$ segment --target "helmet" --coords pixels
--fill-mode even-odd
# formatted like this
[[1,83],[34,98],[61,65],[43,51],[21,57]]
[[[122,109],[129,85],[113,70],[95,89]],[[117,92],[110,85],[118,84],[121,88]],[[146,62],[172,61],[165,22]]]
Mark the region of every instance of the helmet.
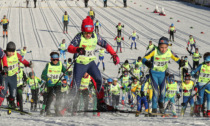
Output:
[[94,30],[94,26],[93,21],[90,16],[88,16],[83,20],[81,28],[82,33],[83,32],[93,32]]
[[186,73],[185,78],[185,80],[190,80],[191,78],[192,77],[188,74],[190,73]]
[[29,72],[29,77],[32,77],[34,75],[35,77],[35,73],[33,72]]
[[108,83],[110,83],[114,81],[110,78],[108,79],[107,80]]
[[124,75],[128,75],[128,71],[126,70],[123,71]]
[[138,59],[139,60],[143,59],[139,56]]
[[10,41],[7,45],[6,47],[6,51],[11,52],[15,52],[16,48],[16,46],[14,42]]
[[173,27],[174,25],[172,22],[171,26]]
[[159,40],[158,45],[163,44],[167,44],[167,46],[169,41],[168,38],[164,37],[161,37]]
[[70,58],[68,58],[68,62],[72,62],[72,59]]
[[98,20],[95,21],[98,22]]
[[50,53],[51,59],[59,59],[59,53],[57,52],[52,52]]
[[113,81],[118,81],[118,79],[116,78],[114,78]]
[[169,82],[174,82],[174,76],[175,75],[171,74],[169,76]]
[[204,57],[204,61],[206,62],[210,62],[210,52],[206,52],[203,57]]
[[187,60],[189,58],[186,56],[185,55],[184,60]]
[[128,64],[129,63],[128,60],[125,60],[124,64],[125,63],[126,64],[127,63]]

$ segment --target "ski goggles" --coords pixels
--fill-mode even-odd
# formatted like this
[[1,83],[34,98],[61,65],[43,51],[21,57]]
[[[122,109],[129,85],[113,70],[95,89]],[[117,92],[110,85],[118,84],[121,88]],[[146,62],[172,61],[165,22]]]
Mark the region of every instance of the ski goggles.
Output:
[[210,62],[210,61],[208,61],[204,63],[209,64]]
[[59,57],[58,59],[52,59],[52,61],[59,61]]
[[84,32],[85,35],[89,35],[87,34],[91,35],[94,33],[92,32]]

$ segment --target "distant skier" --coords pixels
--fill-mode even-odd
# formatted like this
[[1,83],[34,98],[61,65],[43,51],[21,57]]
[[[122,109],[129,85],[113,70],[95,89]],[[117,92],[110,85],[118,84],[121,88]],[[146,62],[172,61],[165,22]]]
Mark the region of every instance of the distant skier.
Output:
[[125,7],[127,7],[127,0],[123,0],[124,6]]
[[99,25],[101,29],[101,25],[97,19],[94,25],[95,27],[95,33],[98,34],[99,34]]
[[87,9],[88,5],[89,0],[84,0],[85,6]]
[[73,65],[69,68],[71,69],[68,69],[67,74],[68,72],[68,81],[67,79],[68,82],[66,83],[71,84],[73,73],[73,71],[74,65],[72,64],[72,59],[70,58],[68,58],[68,61],[64,60],[64,64],[66,64],[66,68],[68,68],[71,64]]
[[65,11],[65,12],[62,19],[63,21],[64,29],[63,27],[63,32],[65,35],[65,30],[68,35],[68,26],[69,22],[70,18],[69,20],[69,14],[68,16],[67,11]]
[[191,48],[190,51],[191,53],[194,46],[195,49],[196,47],[196,42],[192,35],[190,35],[189,38],[187,45],[189,48],[189,44]]
[[29,2],[29,0],[26,0],[26,8],[28,8]]
[[113,79],[113,84],[111,84],[110,89],[110,91],[112,95],[111,98],[112,96],[112,106],[116,109],[120,108],[119,107],[120,94],[121,86],[122,85],[118,84],[118,79],[116,78]]
[[[169,39],[170,37],[170,41],[172,41],[174,42],[174,33],[176,33],[176,32],[173,22],[169,28],[168,32],[170,35]],[[172,39],[173,40],[171,40],[171,39]]]
[[37,0],[34,0],[34,8],[36,8],[36,4]]
[[8,29],[9,21],[6,17],[6,15],[4,15],[4,16],[0,23],[1,24],[3,25],[3,37],[5,37],[5,33],[7,38],[8,36],[8,30],[7,32]]
[[104,7],[107,7],[107,1],[109,0],[103,0],[104,2]]
[[188,49],[188,47],[186,48],[187,50],[190,54],[191,56],[192,54],[193,62],[193,69],[197,68],[198,67],[200,58],[202,58],[201,54],[198,52],[198,48],[195,49],[195,52],[190,52]]
[[33,51],[29,51],[27,52],[26,48],[27,50],[27,47],[23,47],[23,49],[18,49],[15,51],[20,51],[20,55],[22,56],[23,60],[26,53],[30,53]]
[[149,46],[148,44],[147,50],[151,51],[152,50],[156,47],[158,47],[154,45],[150,39],[149,44]]
[[103,71],[105,71],[105,65],[103,59],[104,61],[104,54],[109,52],[106,52],[104,48],[101,48],[99,51],[99,60],[97,66],[98,68],[100,64],[100,60],[102,62],[103,66]]
[[65,39],[63,39],[61,44],[60,44],[58,48],[60,52],[60,61],[61,59],[62,54],[65,61],[66,59],[67,44],[65,43]]
[[131,47],[130,49],[132,49],[133,45],[134,42],[135,45],[135,49],[137,49],[136,44],[136,39],[138,38],[139,40],[139,36],[137,34],[136,36],[136,31],[134,30],[132,34],[129,38],[129,41],[131,37],[132,38]]
[[117,36],[121,36],[121,33],[123,27],[124,29],[124,25],[121,25],[120,21],[116,27],[117,29]]
[[118,53],[118,48],[120,48],[120,53],[122,53],[122,48],[121,41],[123,40],[124,42],[124,37],[121,37],[119,34],[117,37],[116,36],[114,40],[116,40],[117,44],[117,48],[116,53]]
[[95,13],[92,9],[92,7],[91,7],[89,12],[88,13],[88,14],[91,18],[94,22],[95,17]]

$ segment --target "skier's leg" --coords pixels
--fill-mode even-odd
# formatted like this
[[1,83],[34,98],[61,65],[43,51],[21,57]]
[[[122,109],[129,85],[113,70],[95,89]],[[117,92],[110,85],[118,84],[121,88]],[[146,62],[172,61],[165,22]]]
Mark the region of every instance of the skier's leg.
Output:
[[144,96],[143,98],[142,96],[142,101],[145,107],[145,111],[148,112],[148,102],[146,96]]
[[89,90],[87,89],[88,90],[83,90],[82,92],[84,103],[84,110],[87,111],[88,110],[89,98]]
[[159,104],[159,108],[161,113],[164,113],[164,102],[165,92],[166,88],[165,90],[166,85],[165,78],[165,74],[166,73],[162,74],[163,75],[158,78],[159,80],[158,81],[159,85],[160,95],[158,102]]
[[169,102],[169,98],[167,97],[165,97],[164,102],[164,107],[166,113],[166,108]]
[[112,95],[112,105],[115,109],[116,105],[116,99],[115,95]]
[[136,45],[136,41],[134,39],[135,49],[137,49]]
[[200,90],[199,92],[198,95],[199,93],[198,105],[202,105],[203,103],[203,101],[205,89],[204,87],[201,91],[200,88],[201,89],[204,83],[199,82],[198,85],[198,90]]
[[139,111],[140,113],[141,107],[141,98],[138,94],[137,97],[137,111]]
[[17,75],[15,74],[16,75],[6,77],[5,79],[9,79],[6,81],[10,82],[8,84],[10,96],[9,97],[10,105],[13,107],[15,107],[14,99],[15,99],[17,92]]
[[[206,91],[207,99],[207,112],[208,112],[207,115],[209,113],[210,114],[208,111],[209,111],[210,111],[210,85],[209,83],[206,87]],[[210,116],[209,114],[208,116]]]
[[175,100],[175,96],[170,99],[170,100],[172,104],[172,113],[175,117],[176,115],[176,108],[175,103],[176,105]]
[[120,97],[120,95],[116,95],[115,97],[117,98],[115,98],[116,102],[116,108],[118,109]]
[[[0,95],[0,106],[1,106],[4,100],[6,93],[7,93],[8,83],[7,79],[5,77],[5,82],[3,82],[3,77],[1,73],[0,75],[0,83],[4,88],[5,89],[1,90]],[[4,85],[1,84],[5,83],[4,84]]]
[[133,45],[133,40],[131,43],[131,50]]

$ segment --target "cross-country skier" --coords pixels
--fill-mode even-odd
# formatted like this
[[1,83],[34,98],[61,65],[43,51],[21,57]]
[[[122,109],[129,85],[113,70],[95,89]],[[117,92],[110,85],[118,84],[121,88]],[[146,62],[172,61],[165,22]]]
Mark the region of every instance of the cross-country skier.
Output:
[[[198,66],[195,70],[191,72],[192,77],[193,76],[198,72],[199,72],[198,83],[197,85],[198,89],[198,90],[202,88],[206,83],[210,81],[210,52],[206,52],[203,56],[204,60],[204,62]],[[196,114],[197,113],[200,113],[201,109],[202,111],[202,106],[204,99],[204,94],[206,90],[207,94],[207,116],[210,117],[210,83],[209,83],[204,87],[206,88],[204,88],[199,92],[198,105],[195,106],[195,110],[197,110]]]
[[[137,60],[133,62],[133,64],[135,68],[135,65],[138,65],[140,70],[142,71],[145,66],[143,65],[141,56],[138,57]],[[142,72],[141,75],[142,75]],[[143,65],[143,66],[142,65]],[[142,67],[143,67],[143,68]]]
[[89,0],[84,0],[85,6],[87,9],[88,5]]
[[131,47],[130,49],[132,49],[133,45],[134,42],[135,45],[135,49],[137,49],[136,44],[136,39],[138,38],[139,40],[139,36],[137,34],[136,36],[136,31],[134,30],[132,34],[129,38],[129,41],[131,37],[132,38]]
[[26,0],[26,8],[28,8],[29,0]]
[[130,71],[131,67],[129,64],[129,62],[130,61],[126,60],[125,61],[120,67],[118,71],[118,75],[120,72],[122,68],[122,73],[124,73],[124,71]]
[[[80,98],[80,95],[82,95],[84,103],[84,111],[88,110],[89,98],[89,84],[91,83],[95,83],[94,79],[87,73],[86,72],[81,80],[81,84],[78,92],[77,93],[76,98],[74,100],[73,104],[73,108],[72,115],[76,115],[78,103]],[[87,114],[88,113],[84,113],[85,117]]]
[[103,0],[104,2],[104,7],[107,7],[107,1],[109,0]]
[[198,67],[200,58],[202,58],[201,54],[199,52],[197,47],[195,50],[195,52],[192,52],[188,50],[188,47],[186,48],[187,50],[190,54],[191,56],[192,54],[193,62],[193,70]]
[[192,71],[192,66],[190,64],[188,60],[188,58],[186,55],[183,60],[183,62],[186,64],[182,67],[181,68],[181,80],[185,79],[184,78],[184,74],[185,76],[187,72],[188,73],[189,66],[190,67]]
[[66,64],[66,68],[67,68],[72,64],[71,68],[70,69],[69,68],[67,72],[68,74],[68,81],[67,79],[68,82],[66,83],[71,84],[73,73],[73,68],[72,59],[70,58],[69,57],[67,63],[65,59],[64,64]]
[[190,52],[192,52],[193,46],[196,50],[196,42],[192,35],[191,36],[190,34],[189,39],[187,44],[188,48],[190,44],[191,50],[190,48]]
[[120,21],[116,27],[117,29],[117,36],[123,36],[121,35],[122,29],[123,27],[124,29],[124,25],[121,25]]
[[124,6],[125,7],[127,7],[127,0],[123,0]]
[[[43,71],[42,72],[41,79],[46,81],[47,93],[48,93],[47,96],[46,108],[45,109],[47,117],[52,115],[50,111],[50,106],[53,100],[54,92],[56,95],[55,112],[57,116],[60,116],[60,112],[58,108],[60,103],[61,97],[60,92],[61,94],[61,80],[59,80],[59,78],[61,74],[66,72],[66,69],[59,59],[59,53],[55,52],[51,52],[50,54],[51,62],[47,63]],[[69,78],[66,76],[63,77],[67,80]]]
[[[26,75],[24,71],[20,66],[20,63],[18,63],[18,67],[17,78],[17,106],[20,107],[20,111],[23,111],[23,98],[22,94],[23,94],[24,87],[26,87],[26,79],[27,81]],[[22,112],[21,114],[23,114]]]
[[[80,86],[81,80],[83,76],[86,72],[93,77],[96,82],[97,86],[97,94],[98,102],[97,109],[100,110],[109,109],[113,109],[113,107],[107,106],[104,101],[103,98],[103,88],[101,88],[102,84],[102,80],[100,72],[96,65],[94,61],[97,58],[94,54],[97,45],[102,46],[100,47],[106,48],[106,51],[110,53],[112,56],[115,65],[119,64],[120,60],[116,53],[110,45],[99,35],[98,35],[94,32],[94,28],[93,21],[88,15],[83,21],[81,27],[82,32],[77,34],[73,40],[72,40],[70,46],[69,44],[68,50],[70,53],[79,54],[79,55],[76,59],[73,72],[73,87],[74,91],[71,91],[75,94],[74,90],[75,91],[77,92]],[[101,95],[98,94],[100,93]]]
[[117,37],[116,36],[114,40],[116,40],[117,44],[117,48],[116,53],[118,53],[118,48],[120,48],[120,53],[122,53],[122,44],[121,46],[122,39],[124,42],[124,37],[121,37],[119,34]]
[[[64,35],[66,33],[68,34],[68,26],[70,19],[68,13],[67,15],[67,11],[66,10],[62,18],[63,24],[64,26],[63,31]],[[66,31],[66,32],[65,32],[65,31]]]
[[[187,108],[187,104],[188,104],[187,102],[190,97],[192,93],[192,90],[194,90],[194,87],[195,85],[193,81],[191,81],[191,76],[188,74],[186,74],[184,79],[184,83],[183,81],[182,84],[180,88],[182,90],[183,94],[183,103],[186,104],[182,107],[181,112],[181,116],[184,116],[186,108]],[[194,114],[194,99],[192,98],[189,102],[191,108],[190,109],[190,116],[193,116]]]
[[23,49],[18,49],[15,51],[20,51],[20,55],[22,56],[23,60],[26,53],[30,53],[33,51],[29,51],[27,52],[26,48],[27,50],[27,47],[23,47]]
[[103,67],[103,71],[105,71],[105,65],[103,59],[104,61],[104,54],[109,52],[105,52],[107,51],[103,48],[100,48],[99,53],[99,60],[97,66],[98,68],[100,64],[100,61],[102,61]]
[[150,39],[149,44],[149,46],[148,44],[147,50],[151,51],[152,50],[156,47],[158,47],[154,45]]
[[[17,88],[17,74],[16,74],[18,71],[18,62],[24,63],[25,67],[29,67],[33,68],[33,66],[32,62],[30,63],[26,60],[25,59],[23,60],[20,54],[16,52],[16,46],[14,42],[9,42],[6,47],[6,49],[3,54],[6,53],[6,56],[8,64],[8,73],[6,77],[3,77],[5,80],[3,87],[4,85],[4,90],[1,90],[0,99],[0,105],[1,105],[4,99],[8,88],[9,88],[9,92],[10,94],[8,99],[9,101],[9,107],[11,108],[15,108],[16,106],[14,102],[15,96],[16,98]],[[3,62],[4,64],[6,63],[4,62]],[[5,67],[4,68],[5,70]],[[2,80],[2,77],[1,78]]]
[[125,105],[125,101],[126,93],[128,98],[128,103],[131,103],[131,96],[130,89],[130,85],[129,85],[131,80],[133,79],[128,75],[128,71],[126,70],[124,72],[123,70],[123,74],[120,76],[119,80],[120,78],[122,89],[122,94],[123,92],[122,97],[122,102],[121,100],[122,105]]
[[[105,98],[105,102],[110,105],[112,105],[112,96],[111,98],[112,95],[110,91],[110,88],[113,82],[113,79],[109,78],[108,80],[107,78],[107,84],[105,84],[104,88]],[[113,107],[114,107],[114,106],[113,105]]]
[[99,34],[99,25],[101,29],[101,25],[97,19],[94,25],[95,27],[95,33],[98,34]]
[[66,41],[67,40],[63,39],[61,44],[59,45],[58,49],[60,52],[60,60],[62,55],[63,55],[64,60],[66,60],[66,56],[67,46]]
[[34,72],[29,72],[29,76],[27,80],[27,84],[28,84],[31,90],[32,95],[31,102],[31,110],[33,111],[37,111],[38,93],[39,95],[39,85],[40,85],[44,82],[41,80],[37,77],[36,77]]
[[137,78],[135,77],[133,77],[132,80],[131,84],[129,84],[131,91],[131,109],[135,108],[134,107],[134,103],[137,98],[137,95],[136,90],[139,86],[139,82]]
[[92,9],[92,8],[91,6],[89,13],[88,11],[88,17],[89,15],[94,22],[95,17],[95,13]]
[[3,37],[5,37],[5,33],[7,38],[8,36],[8,30],[7,32],[8,29],[9,21],[6,17],[6,15],[4,15],[4,16],[0,23],[1,24],[3,25]]
[[[174,42],[174,33],[176,33],[175,27],[174,27],[174,24],[172,23],[171,26],[169,27],[168,33],[171,35],[169,37],[170,38],[170,41],[173,41]],[[173,39],[171,40],[171,39]]]
[[37,0],[33,0],[34,2],[34,8],[36,8],[36,4]]
[[[157,48],[155,48],[147,54],[146,55],[143,59],[142,62],[150,69],[149,71],[152,82],[153,91],[152,106],[152,111],[153,113],[157,113],[157,101],[159,105],[159,109],[161,113],[164,113],[164,103],[163,105],[165,94],[165,89],[166,85],[165,81],[166,77],[166,71],[168,67],[168,63],[171,58],[176,62],[182,67],[185,64],[169,49],[168,48],[169,39],[165,37],[161,37],[159,40]],[[148,60],[151,59],[151,61]]]
[[165,101],[164,106],[165,112],[166,110],[166,108],[169,103],[169,101],[172,105],[172,111],[173,117],[177,117],[176,110],[176,104],[175,99],[176,95],[179,101],[180,95],[178,89],[177,82],[175,82],[174,77],[173,73],[172,75],[171,73],[169,76],[168,84],[167,82],[166,89],[166,93],[164,101]]
[[112,106],[116,109],[120,108],[119,107],[120,94],[121,86],[118,82],[118,79],[116,78],[113,79],[113,84],[111,84],[110,89],[110,91],[112,95],[111,94],[112,100]]

